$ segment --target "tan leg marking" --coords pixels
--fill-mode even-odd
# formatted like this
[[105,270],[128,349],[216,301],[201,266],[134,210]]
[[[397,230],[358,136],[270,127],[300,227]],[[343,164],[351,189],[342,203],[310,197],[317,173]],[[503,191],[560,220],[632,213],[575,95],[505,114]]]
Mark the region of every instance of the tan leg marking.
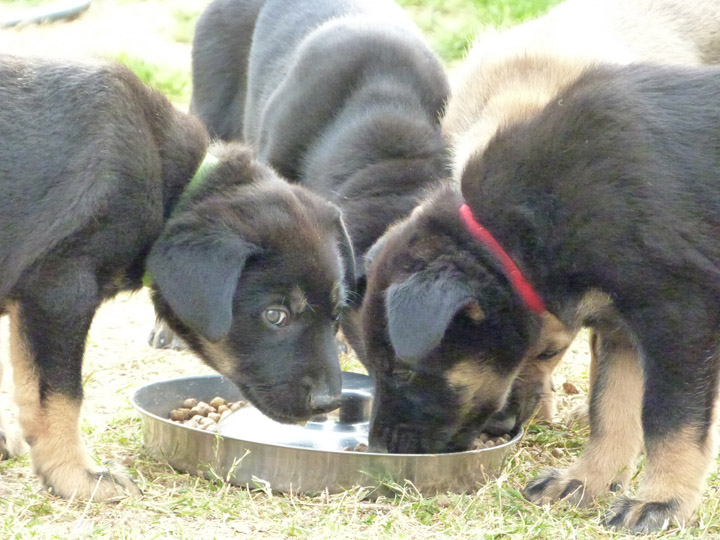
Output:
[[[543,474],[529,484],[527,492],[532,501],[543,504],[548,503],[567,497],[576,504],[583,505],[588,504],[598,496],[609,491],[611,484],[626,485],[632,473],[643,444],[641,413],[644,379],[642,368],[636,352],[630,348],[615,348],[603,367],[605,371],[601,388],[595,388],[592,392],[600,392],[595,397],[591,434],[587,445],[581,456],[567,469]],[[598,346],[597,351],[603,350]]]
[[139,493],[137,486],[120,472],[110,473],[96,465],[87,452],[79,428],[80,402],[57,394],[51,394],[41,404],[39,386],[39,377],[35,371],[29,350],[24,341],[19,317],[16,309],[10,308],[10,348],[15,384],[15,400],[20,410],[19,419],[26,440],[29,444],[33,467],[42,480],[55,494],[68,498],[74,497],[107,501],[133,493]]
[[687,426],[674,435],[672,440],[664,441],[650,449],[640,487],[637,494],[639,500],[649,502],[655,501],[662,502],[673,500],[677,502],[678,508],[675,517],[682,523],[689,521],[698,505],[705,485],[705,479],[713,463],[717,448],[715,435],[717,426],[712,427],[704,444],[700,445],[701,433],[696,427]]
[[[643,434],[641,417],[644,377],[640,361],[635,350],[628,349],[616,352],[611,360],[613,367],[605,377],[600,395],[596,396],[598,409],[594,414],[593,430],[586,448],[581,456],[569,469],[569,474],[584,482],[586,494],[594,498],[607,490],[611,483],[617,482],[626,485],[632,474],[643,445]],[[591,392],[598,391],[593,386]]]

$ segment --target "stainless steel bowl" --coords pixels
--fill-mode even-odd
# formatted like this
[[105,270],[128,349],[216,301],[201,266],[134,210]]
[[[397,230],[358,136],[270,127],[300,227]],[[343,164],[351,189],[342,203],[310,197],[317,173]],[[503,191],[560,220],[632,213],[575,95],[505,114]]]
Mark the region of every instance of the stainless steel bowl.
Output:
[[309,422],[304,426],[276,424],[249,406],[234,413],[220,423],[220,434],[214,434],[173,422],[168,419],[171,411],[190,396],[207,402],[218,395],[232,402],[243,398],[241,393],[231,382],[219,375],[175,379],[147,385],[136,391],[132,400],[141,417],[145,444],[154,458],[166,461],[176,469],[199,475],[216,475],[235,485],[262,485],[281,492],[315,493],[326,489],[332,494],[358,485],[373,488],[380,488],[410,482],[425,495],[447,491],[464,492],[474,490],[480,484],[499,473],[508,453],[521,437],[522,433],[509,442],[494,448],[447,454],[386,454],[343,450],[367,439],[370,404],[373,388],[370,378],[360,374],[343,372],[343,405],[339,411]]

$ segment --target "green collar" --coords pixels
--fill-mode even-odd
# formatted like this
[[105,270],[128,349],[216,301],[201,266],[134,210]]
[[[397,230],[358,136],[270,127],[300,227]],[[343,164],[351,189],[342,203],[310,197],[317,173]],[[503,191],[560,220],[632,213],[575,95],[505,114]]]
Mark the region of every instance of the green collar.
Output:
[[177,208],[185,204],[188,199],[195,193],[196,193],[205,180],[209,172],[215,168],[219,162],[219,159],[215,156],[207,152],[204,159],[199,166],[195,174],[190,180],[180,196],[172,212],[174,214]]
[[[219,162],[218,158],[212,154],[206,153],[205,157],[181,194],[171,213],[171,217],[176,213],[177,209],[186,204],[187,200],[203,185],[208,174],[216,167]],[[149,270],[146,269],[142,279],[143,285],[147,287],[151,286],[153,282],[153,278]]]

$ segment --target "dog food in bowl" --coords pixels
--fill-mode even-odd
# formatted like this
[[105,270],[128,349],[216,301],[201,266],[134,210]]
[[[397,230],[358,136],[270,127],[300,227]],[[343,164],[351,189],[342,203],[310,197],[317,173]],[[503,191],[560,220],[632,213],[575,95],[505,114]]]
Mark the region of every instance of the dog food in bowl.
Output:
[[172,410],[169,417],[171,421],[187,426],[215,433],[219,432],[218,427],[218,423],[232,413],[248,405],[248,402],[243,400],[233,401],[226,401],[224,398],[217,396],[208,403],[194,398],[188,398],[184,400],[181,407]]
[[[237,387],[220,375],[198,376],[152,383],[137,390],[131,398],[141,417],[144,441],[151,455],[182,471],[194,474],[220,476],[239,486],[255,485],[260,481],[278,491],[298,493],[339,492],[357,485],[376,488],[381,492],[391,482],[399,483],[410,482],[423,493],[469,492],[499,473],[507,456],[522,437],[522,432],[505,444],[493,439],[493,446],[479,448],[464,452],[437,454],[391,454],[374,452],[366,446],[374,382],[367,376],[343,371],[343,409],[310,419],[304,426],[295,424],[274,426],[249,404],[226,416],[217,426],[218,432],[188,427],[186,421],[170,420],[171,411],[184,408],[191,410],[202,401],[220,411],[220,402],[213,403],[215,397],[221,396],[231,408],[233,402],[247,403]],[[198,401],[183,403],[190,396]]]

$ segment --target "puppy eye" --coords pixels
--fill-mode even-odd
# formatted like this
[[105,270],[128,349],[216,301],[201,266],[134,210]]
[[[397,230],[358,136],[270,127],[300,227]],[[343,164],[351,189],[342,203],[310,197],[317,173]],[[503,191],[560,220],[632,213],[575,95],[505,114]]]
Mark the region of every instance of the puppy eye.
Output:
[[276,327],[282,327],[286,325],[289,320],[289,313],[287,309],[280,307],[270,307],[263,312],[262,316],[265,322],[270,325]]
[[548,360],[556,356],[562,352],[563,351],[557,350],[547,350],[536,356],[536,359],[541,360]]

